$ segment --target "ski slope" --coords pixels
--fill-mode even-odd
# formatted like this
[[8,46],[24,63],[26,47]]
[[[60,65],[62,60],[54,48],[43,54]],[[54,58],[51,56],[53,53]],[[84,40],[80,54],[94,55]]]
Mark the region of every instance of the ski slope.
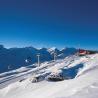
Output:
[[[52,62],[46,62],[41,64],[40,67],[32,68],[33,64],[28,67],[23,67],[19,69],[7,72],[0,74],[0,97],[3,98],[97,98],[98,96],[97,92],[98,90],[98,75],[97,77],[98,71],[98,54],[93,54],[95,55],[89,55],[81,57],[74,55],[66,57],[65,59],[57,60],[55,62],[51,61]],[[76,74],[71,74],[74,75],[74,79],[66,80],[57,82],[47,81],[47,76],[52,73],[56,73],[60,71],[62,69],[72,72],[75,70],[72,70],[78,67],[76,66],[80,66],[81,65],[83,66],[79,68]],[[39,76],[42,75],[45,77],[42,81],[34,83],[31,82],[32,78],[36,77],[34,76]],[[21,80],[23,81],[20,81]]]

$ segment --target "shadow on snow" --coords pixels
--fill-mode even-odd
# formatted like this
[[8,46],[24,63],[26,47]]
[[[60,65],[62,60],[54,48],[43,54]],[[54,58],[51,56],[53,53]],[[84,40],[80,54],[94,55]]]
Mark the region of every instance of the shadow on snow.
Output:
[[79,64],[73,67],[66,69],[62,69],[62,72],[64,79],[71,79],[75,78],[79,70],[79,69],[84,67],[85,66],[81,63],[82,64]]

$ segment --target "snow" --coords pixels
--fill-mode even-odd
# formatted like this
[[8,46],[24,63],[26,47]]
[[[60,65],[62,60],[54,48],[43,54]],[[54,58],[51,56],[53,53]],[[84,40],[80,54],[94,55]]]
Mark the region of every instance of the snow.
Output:
[[28,66],[32,64],[37,63],[37,59],[38,60],[36,56],[38,55],[36,54],[40,54],[41,58],[41,61],[40,62],[50,61],[54,59],[55,58],[53,58],[55,51],[57,55],[56,60],[57,58],[61,59],[59,58],[63,59],[62,58],[64,59],[66,56],[74,54],[77,52],[77,49],[72,48],[68,48],[64,50],[62,50],[62,51],[56,48],[51,48],[49,49],[51,50],[47,50],[50,48],[44,48],[37,49],[33,47],[16,48],[10,48],[8,49],[4,47],[1,45],[0,48],[0,58],[1,56],[0,61],[0,73],[6,72],[9,71],[22,67]]
[[52,47],[48,49],[49,52],[54,51],[55,51],[56,47]]
[[[39,98],[97,98],[98,96],[98,92],[97,94],[98,88],[98,75],[97,77],[98,71],[98,54],[93,54],[95,55],[89,55],[80,57],[75,55],[69,56],[64,59],[58,60],[57,59],[54,63],[53,61],[42,63],[40,67],[32,68],[23,67],[19,69],[0,74],[0,95],[1,98]],[[78,68],[76,67],[80,65],[83,65],[83,67],[80,67],[75,75],[75,78],[73,79],[66,80],[57,82],[47,81],[46,77],[50,74],[55,72],[57,73],[61,72],[62,69],[66,70]],[[42,81],[34,83],[33,84],[31,80],[37,76],[41,76],[41,75],[45,77]],[[23,79],[23,81],[19,81]]]

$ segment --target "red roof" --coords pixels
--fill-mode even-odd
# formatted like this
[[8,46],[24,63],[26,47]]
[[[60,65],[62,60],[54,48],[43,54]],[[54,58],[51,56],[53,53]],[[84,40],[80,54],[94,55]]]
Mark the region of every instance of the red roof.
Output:
[[86,54],[86,50],[79,50],[79,53],[83,54],[81,53]]

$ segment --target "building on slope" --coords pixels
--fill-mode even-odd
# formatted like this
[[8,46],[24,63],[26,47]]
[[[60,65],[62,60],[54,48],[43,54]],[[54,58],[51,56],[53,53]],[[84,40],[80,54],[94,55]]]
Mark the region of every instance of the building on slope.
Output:
[[98,53],[97,51],[88,50],[80,49],[79,48],[78,55],[80,56],[84,56],[89,54],[93,54]]

